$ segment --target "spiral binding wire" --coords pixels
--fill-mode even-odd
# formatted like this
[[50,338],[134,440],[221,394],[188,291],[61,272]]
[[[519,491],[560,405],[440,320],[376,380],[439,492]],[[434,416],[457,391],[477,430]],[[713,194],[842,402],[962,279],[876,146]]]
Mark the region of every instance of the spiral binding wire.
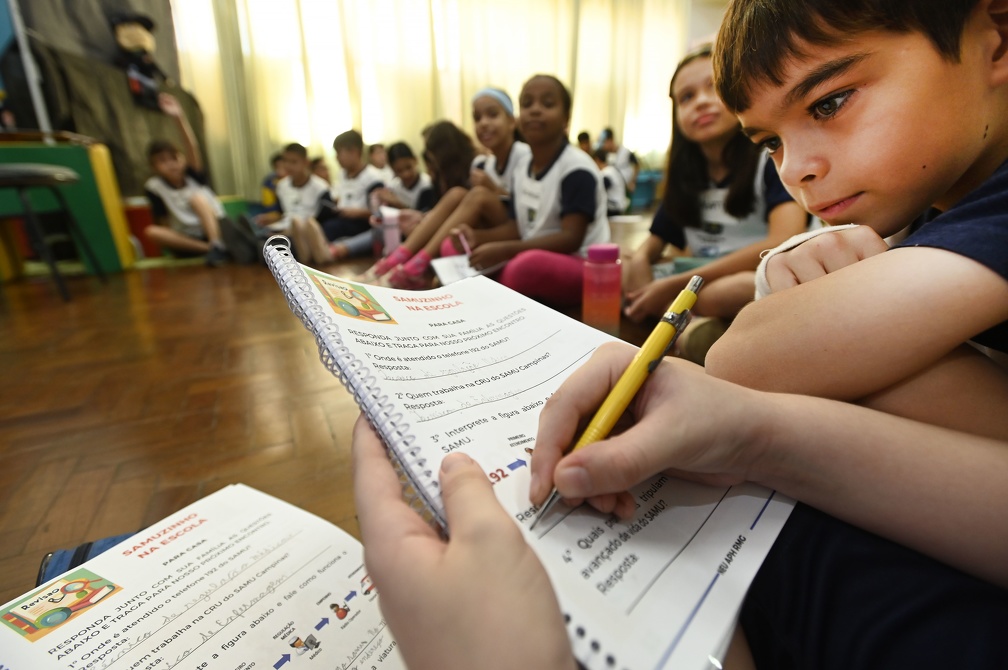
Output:
[[319,305],[313,296],[309,279],[291,253],[289,239],[280,235],[274,235],[267,240],[263,250],[266,263],[282,290],[292,312],[313,335],[319,350],[321,362],[345,386],[383,440],[392,463],[403,486],[403,494],[406,502],[426,520],[447,533],[447,527],[440,499],[440,487],[436,475],[423,458],[403,414],[396,411],[389,399],[377,386],[377,379],[363,362],[354,356],[344,344],[338,327],[331,318],[325,305]]
[[[447,536],[447,527],[440,499],[440,487],[436,475],[420,455],[420,448],[415,445],[416,439],[409,431],[410,427],[401,413],[396,412],[388,397],[377,388],[377,379],[363,362],[355,357],[343,343],[341,333],[330,317],[327,308],[314,299],[309,279],[291,253],[289,239],[276,234],[267,240],[264,250],[266,263],[282,289],[291,310],[314,336],[323,365],[347,388],[383,439],[391,462],[399,478],[407,505]],[[577,656],[587,661],[591,667],[618,669],[615,657],[602,652],[600,642],[588,636],[584,627],[573,623],[566,613],[564,617]]]

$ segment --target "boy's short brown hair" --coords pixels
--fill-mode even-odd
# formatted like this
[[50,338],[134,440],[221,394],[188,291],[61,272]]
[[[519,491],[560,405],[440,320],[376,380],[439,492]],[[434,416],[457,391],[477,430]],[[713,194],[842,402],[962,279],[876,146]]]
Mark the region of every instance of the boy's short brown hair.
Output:
[[298,143],[291,143],[283,147],[282,154],[290,153],[298,156],[299,158],[307,160],[308,156],[307,149],[302,145]]
[[355,130],[348,130],[336,136],[333,143],[333,148],[337,151],[344,149],[354,149],[363,152],[364,143],[361,134]]
[[918,31],[930,39],[939,53],[951,62],[959,62],[960,40],[966,21],[978,0],[807,0],[733,0],[726,11],[712,55],[715,81],[719,95],[729,109],[737,113],[745,111],[751,104],[751,91],[760,82],[781,86],[784,63],[790,55],[803,56],[795,44],[800,40],[815,45],[835,45],[851,35],[872,30],[884,30],[900,33]]
[[164,140],[153,140],[148,146],[147,153],[148,161],[151,162],[155,157],[166,153],[176,157],[180,153],[177,147],[171,142]]

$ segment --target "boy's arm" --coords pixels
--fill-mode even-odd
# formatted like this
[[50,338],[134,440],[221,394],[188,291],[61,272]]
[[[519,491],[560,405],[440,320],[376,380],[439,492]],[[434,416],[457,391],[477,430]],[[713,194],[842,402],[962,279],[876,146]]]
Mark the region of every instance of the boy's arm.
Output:
[[992,360],[969,345],[962,345],[929,368],[861,400],[859,404],[879,411],[965,432],[1008,441],[1008,414],[1003,409],[1008,406],[1008,373]]
[[531,501],[542,502],[553,483],[573,504],[587,498],[594,506],[632,516],[635,502],[625,494],[627,489],[659,471],[720,486],[745,480],[760,483],[848,522],[1002,585],[1008,584],[1008,543],[997,529],[1008,498],[1008,443],[951,431],[841,403],[806,396],[757,393],[705,377],[701,369],[682,360],[667,359],[657,367],[629,410],[637,420],[623,432],[565,456],[578,425],[589,418],[637,350],[624,344],[606,344],[564,382],[543,408],[530,469],[532,477]]
[[1008,319],[1008,281],[978,262],[951,252],[929,247],[906,247],[880,254],[748,305],[707,354],[707,373],[754,388],[807,394],[855,401],[887,388],[931,366],[976,334]]
[[195,171],[200,173],[204,172],[204,166],[197,141],[183,109],[175,97],[166,93],[160,93],[158,99],[159,105],[164,113],[174,118],[183,136],[185,156],[189,166]]

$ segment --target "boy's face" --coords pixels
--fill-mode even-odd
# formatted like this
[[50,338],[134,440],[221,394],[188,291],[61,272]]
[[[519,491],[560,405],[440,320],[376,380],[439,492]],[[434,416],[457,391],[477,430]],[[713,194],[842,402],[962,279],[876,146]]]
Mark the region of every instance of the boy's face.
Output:
[[849,37],[830,47],[798,43],[798,52],[811,55],[799,61],[795,56],[785,63],[783,85],[761,83],[752,89],[753,106],[738,116],[747,135],[770,150],[784,186],[804,208],[830,224],[855,223],[868,225],[884,237],[895,233],[933,205],[944,209],[978,185],[989,174],[977,175],[975,167],[990,162],[991,143],[984,142],[988,125],[992,131],[1002,120],[991,116],[993,98],[983,65],[982,52],[968,25],[963,35],[961,62],[946,61],[925,36],[917,32],[901,34],[881,30]]
[[310,161],[305,157],[303,157],[296,153],[288,151],[283,153],[283,163],[286,173],[295,184],[301,184],[310,177]]
[[406,187],[411,187],[416,181],[418,177],[417,166],[417,162],[414,158],[404,157],[395,160],[391,165],[394,175],[400,179]]
[[387,166],[387,157],[386,150],[382,147],[373,147],[369,154],[369,160],[371,164],[381,169]]
[[345,170],[352,172],[361,167],[362,151],[356,148],[342,148],[336,150],[336,156],[338,164]]
[[150,162],[153,172],[170,183],[175,184],[181,183],[185,179],[186,161],[184,155],[178,152],[163,151],[156,154],[150,158]]
[[331,177],[328,165],[323,161],[321,161],[316,164],[312,166],[312,172],[327,182],[331,182]]

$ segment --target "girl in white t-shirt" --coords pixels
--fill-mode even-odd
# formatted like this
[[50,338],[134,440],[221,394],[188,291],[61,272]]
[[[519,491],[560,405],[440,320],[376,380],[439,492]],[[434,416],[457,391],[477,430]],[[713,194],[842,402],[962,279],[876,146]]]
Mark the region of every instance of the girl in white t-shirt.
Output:
[[[515,290],[556,306],[572,306],[580,303],[584,256],[589,245],[609,241],[610,233],[606,211],[606,197],[600,172],[591,157],[568,143],[567,135],[572,103],[570,93],[557,78],[547,75],[535,75],[524,84],[520,98],[520,128],[531,152],[515,165],[511,186],[511,198],[507,213],[500,213],[492,205],[497,199],[496,194],[485,188],[473,189],[445,224],[453,238],[464,238],[471,252],[468,260],[474,269],[481,271],[503,264],[495,279]],[[389,276],[394,285],[405,268],[400,268]]]

